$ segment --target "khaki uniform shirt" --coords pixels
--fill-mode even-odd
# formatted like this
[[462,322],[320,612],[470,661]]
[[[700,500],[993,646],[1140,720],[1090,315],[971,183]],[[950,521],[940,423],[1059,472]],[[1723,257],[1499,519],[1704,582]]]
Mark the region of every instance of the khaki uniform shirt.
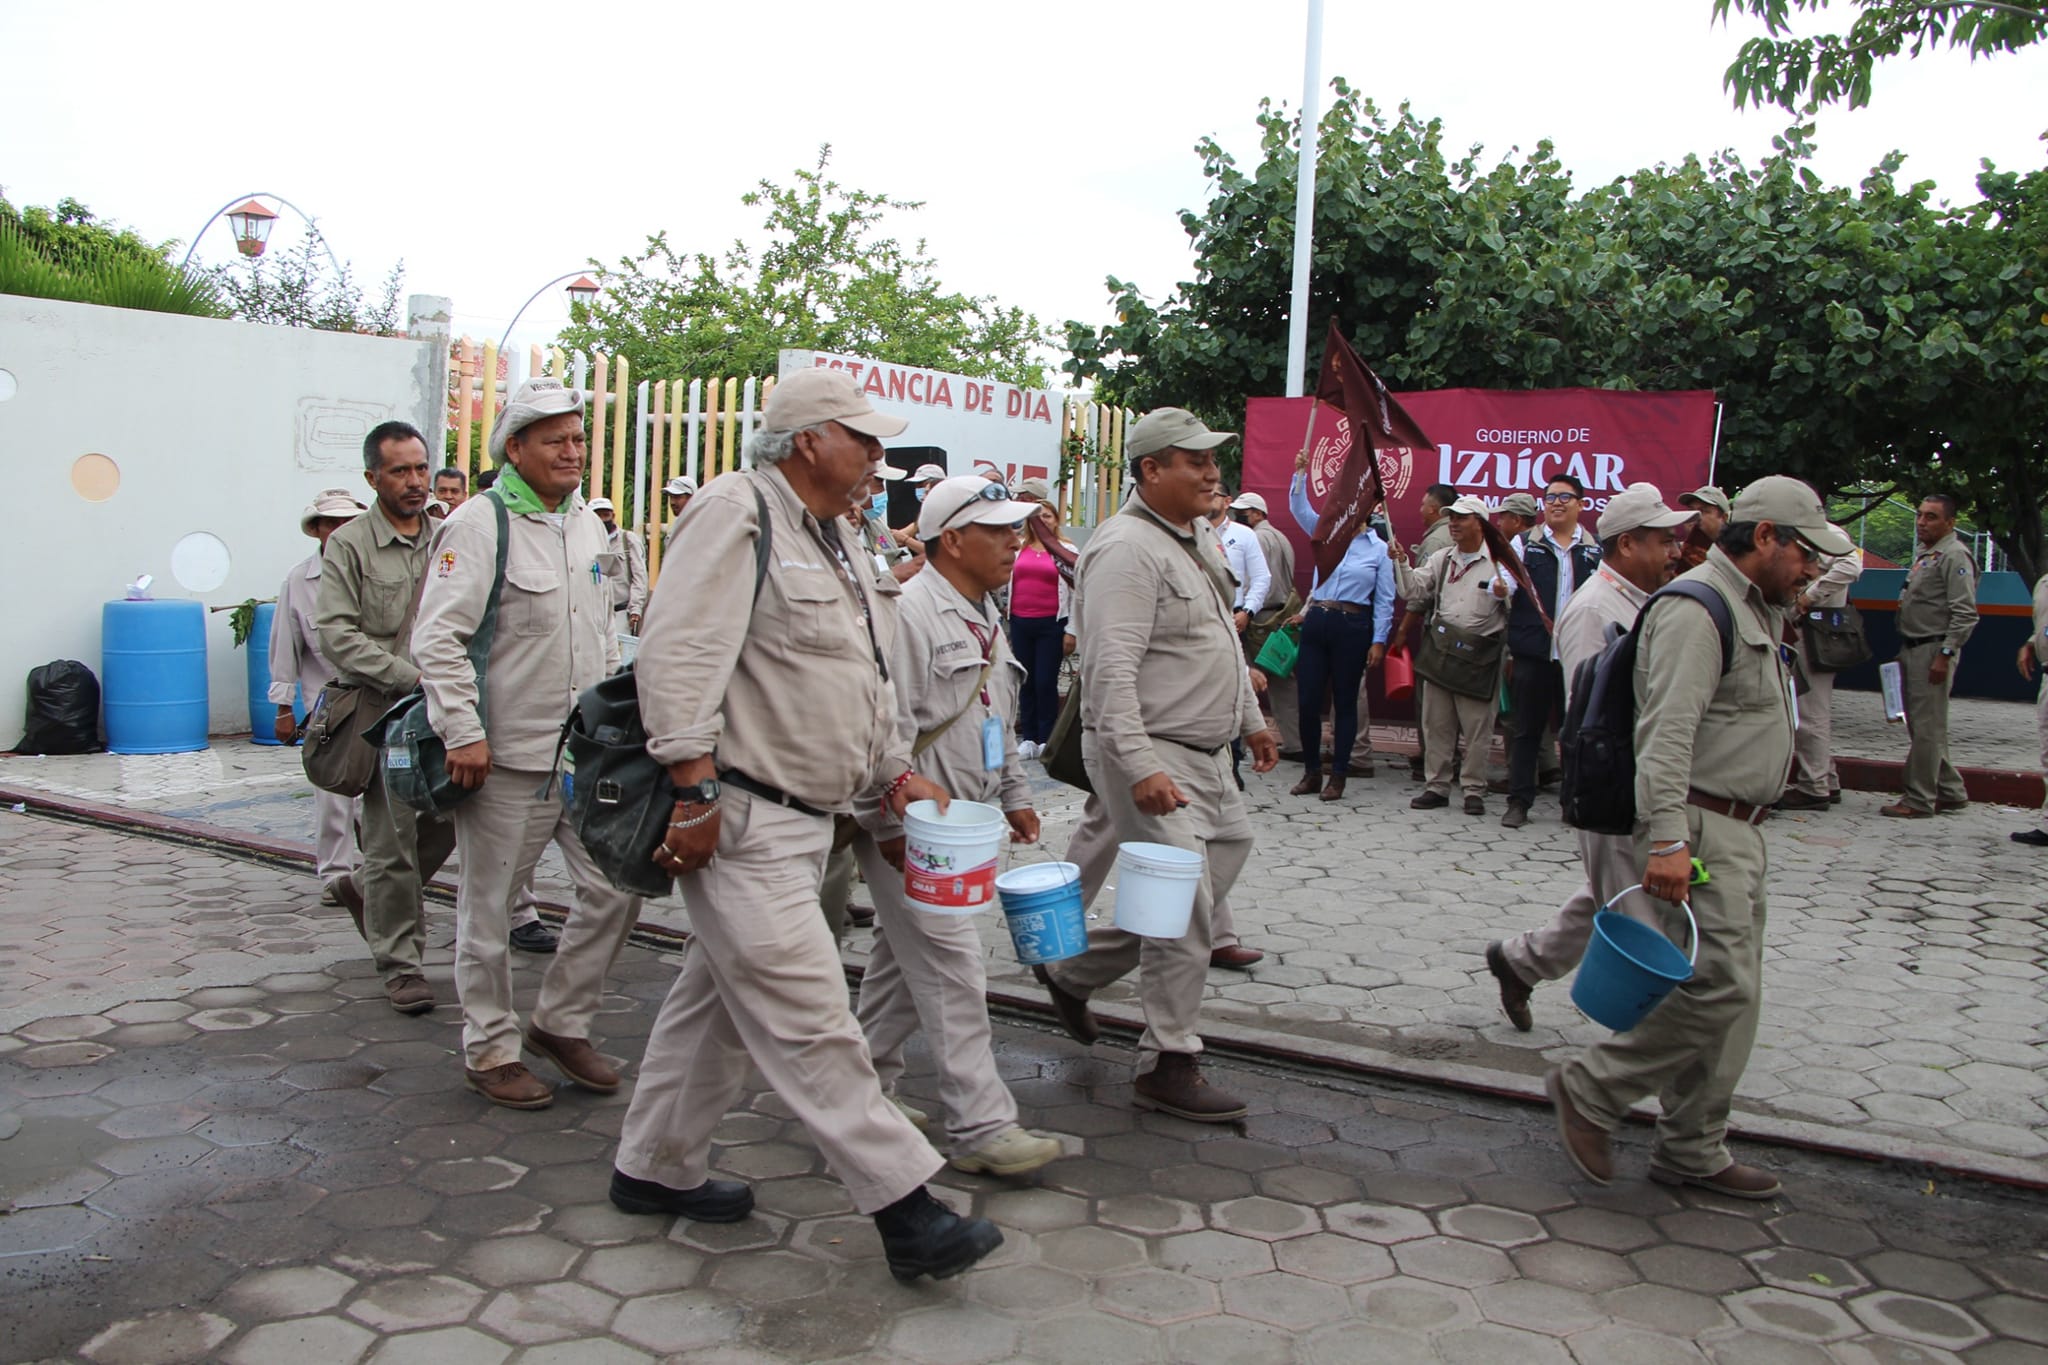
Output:
[[296,695],[303,695],[305,705],[310,708],[321,689],[333,678],[334,671],[319,650],[317,628],[317,601],[323,558],[317,551],[289,571],[279,590],[268,648],[270,675],[268,701],[280,705],[292,705]]
[[[1848,603],[1850,590],[1861,575],[1863,564],[1861,550],[1851,550],[1848,554],[1822,558],[1822,575],[1805,591],[1809,607],[1820,609],[1840,608]],[[1831,529],[1843,534],[1842,529],[1831,524]]]
[[645,549],[641,539],[636,533],[617,528],[607,535],[608,558],[605,563],[605,572],[610,588],[610,604],[614,611],[623,610],[634,616],[643,615],[649,591]]
[[1081,713],[1085,730],[1094,733],[1100,751],[1132,785],[1164,770],[1154,742],[1173,742],[1207,751],[1264,729],[1228,604],[1227,574],[1211,528],[1198,517],[1190,535],[1159,519],[1135,493],[1123,510],[1096,530],[1079,556],[1072,628],[1083,660]]
[[[649,753],[668,766],[714,753],[719,770],[736,770],[823,811],[850,813],[855,798],[910,769],[909,745],[899,741],[896,690],[877,665],[877,649],[887,658],[892,613],[859,542],[840,524],[821,526],[780,473],[770,470],[722,475],[695,496],[672,551],[694,566],[691,574],[664,575],[649,604],[636,669]],[[758,598],[754,589],[758,519],[753,488],[758,487],[768,510],[773,545]],[[857,580],[859,595],[824,540],[835,535]],[[876,620],[874,640],[863,620],[863,603]]]
[[316,607],[317,631],[322,652],[343,684],[371,686],[396,695],[407,692],[418,682],[419,672],[409,657],[409,640],[398,636],[425,572],[434,525],[422,515],[420,531],[408,538],[397,534],[378,503],[373,502],[369,510],[333,532],[325,550]]
[[1576,590],[1557,622],[1554,637],[1556,650],[1563,672],[1568,707],[1577,671],[1586,660],[1597,657],[1612,640],[1632,629],[1648,594],[1604,565]]
[[[919,736],[947,726],[942,735],[913,760],[916,769],[957,798],[997,805],[1006,812],[1031,808],[1030,784],[1017,753],[1013,724],[1024,671],[1011,652],[992,600],[972,601],[930,565],[898,590],[894,640],[888,656],[898,698],[898,743],[911,750]],[[983,732],[990,719],[1000,725],[1003,760],[999,769],[989,771],[984,760]],[[884,840],[901,832],[901,826],[885,815],[875,833]],[[985,683],[979,683],[985,657],[992,661]]]
[[2032,641],[2037,664],[2048,665],[2048,574],[2044,574],[2035,586],[2032,604]]
[[1782,613],[1767,605],[1756,587],[1717,546],[1702,565],[1682,576],[1714,587],[1730,604],[1734,642],[1729,670],[1722,674],[1720,636],[1707,610],[1695,603],[1668,603],[1647,616],[1639,641],[1634,678],[1636,701],[1636,798],[1639,824],[1647,821],[1649,838],[1658,844],[1690,838],[1685,799],[1689,788],[1744,804],[1770,805],[1782,795],[1791,767],[1795,729],[1788,673],[1780,652]]
[[498,542],[493,493],[470,499],[444,522],[433,546],[412,643],[432,727],[450,749],[488,738],[494,766],[517,771],[545,771],[551,766],[562,724],[579,694],[616,669],[619,656],[605,574],[608,541],[602,523],[587,508],[580,493],[572,494],[562,514],[511,514],[505,576],[493,638],[485,666],[486,722],[479,719],[477,677],[468,657],[469,644],[485,610],[496,573]]
[[1976,573],[1974,564],[1952,531],[1933,547],[1922,549],[1915,558],[1900,596],[1897,624],[1900,635],[1907,638],[1939,637],[1942,644],[1959,652],[1979,619],[1975,599]]
[[1506,629],[1513,592],[1513,579],[1507,578],[1511,590],[1506,597],[1495,595],[1492,584],[1504,574],[1484,548],[1465,561],[1455,547],[1448,544],[1415,569],[1398,562],[1394,564],[1398,589],[1410,611],[1486,636],[1498,635]]
[[1269,567],[1270,583],[1263,606],[1268,608],[1284,604],[1289,593],[1294,590],[1295,552],[1292,543],[1268,519],[1261,522],[1254,530]]
[[1449,547],[1452,543],[1449,524],[1447,515],[1440,515],[1437,521],[1429,527],[1419,544],[1411,548],[1411,560],[1417,565],[1424,563],[1436,552]]

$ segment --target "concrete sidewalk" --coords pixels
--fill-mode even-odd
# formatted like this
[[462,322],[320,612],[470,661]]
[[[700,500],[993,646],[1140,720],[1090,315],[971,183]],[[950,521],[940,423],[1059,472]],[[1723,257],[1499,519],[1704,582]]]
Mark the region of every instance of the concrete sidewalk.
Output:
[[[1212,1061],[1220,1080],[1251,1098],[1245,1125],[1213,1128],[1131,1110],[1127,1052],[1079,1049],[1045,1030],[998,1024],[998,1057],[1031,1125],[1063,1134],[1070,1154],[1028,1187],[948,1174],[938,1193],[999,1223],[1007,1241],[981,1268],[946,1284],[893,1282],[874,1236],[776,1097],[750,1090],[718,1131],[717,1169],[756,1185],[757,1214],[725,1228],[618,1214],[603,1193],[627,1098],[565,1091],[546,1112],[496,1110],[462,1088],[453,1006],[413,1019],[391,1013],[341,911],[309,905],[310,875],[112,831],[0,813],[0,892],[13,937],[74,970],[21,993],[0,1022],[0,1275],[11,1292],[0,1362],[496,1365],[1041,1362],[1525,1362],[1591,1365],[1936,1362],[2007,1365],[2048,1358],[2048,1206],[2039,1199],[1859,1162],[1749,1149],[1784,1175],[1786,1195],[1755,1205],[1643,1183],[1640,1138],[1623,1139],[1620,1179],[1605,1191],[1574,1182],[1542,1112],[1483,1097]],[[607,1050],[634,1065],[676,959],[628,947],[597,1027]],[[927,1058],[914,1054],[905,1093],[937,1113]],[[427,974],[450,1000],[447,951],[435,948]],[[518,999],[532,1000],[539,964],[517,960]],[[14,948],[4,966],[11,988],[26,957]]]

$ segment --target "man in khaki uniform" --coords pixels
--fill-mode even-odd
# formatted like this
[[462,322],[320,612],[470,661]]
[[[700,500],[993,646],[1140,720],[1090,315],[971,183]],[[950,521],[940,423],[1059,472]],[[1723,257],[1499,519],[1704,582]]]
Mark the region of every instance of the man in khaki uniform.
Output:
[[1088,1044],[1099,1034],[1085,1002],[1094,992],[1136,969],[1147,1026],[1140,1045],[1134,1096],[1137,1104],[1205,1123],[1231,1121],[1247,1113],[1245,1102],[1206,1084],[1198,1069],[1200,1008],[1212,947],[1212,908],[1228,894],[1251,848],[1251,823],[1231,773],[1230,742],[1242,736],[1262,774],[1277,764],[1277,739],[1260,714],[1238,644],[1231,608],[1234,590],[1206,519],[1219,476],[1213,450],[1234,434],[1213,432],[1185,410],[1163,407],[1138,420],[1125,437],[1132,495],[1122,512],[1094,531],[1078,562],[1074,621],[1080,649],[1084,764],[1115,840],[1163,843],[1205,855],[1187,934],[1177,939],[1144,938],[1109,926],[1092,930],[1085,954],[1033,971],[1046,986],[1069,1034]]
[[[491,452],[503,469],[489,493],[472,499],[445,523],[435,542],[413,642],[430,722],[447,747],[447,774],[473,794],[453,811],[462,854],[457,906],[456,982],[464,1019],[463,1058],[467,1084],[494,1104],[530,1110],[551,1104],[552,1091],[520,1061],[524,1050],[546,1058],[579,1087],[605,1094],[617,1090],[621,1076],[589,1040],[609,968],[638,916],[639,900],[611,887],[587,855],[549,777],[563,720],[578,694],[615,670],[618,659],[607,576],[612,567],[605,531],[579,493],[586,457],[581,393],[545,377],[527,381],[511,396],[491,435]],[[514,1005],[507,942],[510,908],[550,842],[558,844],[576,889],[575,903],[523,1037]],[[493,637],[480,680],[468,652],[497,579],[499,504],[508,512],[506,565]]]
[[[1514,584],[1508,566],[1496,564],[1485,545],[1483,525],[1490,512],[1481,499],[1467,494],[1452,503],[1445,516],[1451,543],[1414,568],[1396,543],[1393,548],[1398,589],[1411,611],[1422,614],[1424,631],[1439,621],[1491,638],[1505,634]],[[1497,713],[1497,694],[1479,698],[1456,694],[1441,686],[1431,686],[1422,698],[1423,749],[1429,766],[1425,791],[1410,802],[1415,810],[1447,807],[1458,747],[1463,746],[1462,766],[1455,774],[1464,791],[1463,810],[1468,815],[1483,815],[1487,759]]]
[[[1673,531],[1689,524],[1696,514],[1668,509],[1657,486],[1638,482],[1611,498],[1599,516],[1596,529],[1602,551],[1601,566],[1574,591],[1553,632],[1565,689],[1564,705],[1568,712],[1579,668],[1632,628],[1648,596],[1672,579],[1682,544]],[[1545,926],[1487,946],[1484,959],[1499,988],[1504,1012],[1519,1032],[1533,1028],[1529,1005],[1535,983],[1561,978],[1577,966],[1586,949],[1595,912],[1639,879],[1633,837],[1578,830],[1576,834],[1584,880]],[[1654,924],[1660,923],[1643,895],[1630,895],[1613,908]]]
[[[1770,1171],[1735,1163],[1725,1143],[1729,1107],[1755,1039],[1760,1009],[1768,857],[1760,826],[1790,769],[1795,724],[1792,679],[1779,654],[1785,612],[1818,573],[1821,555],[1848,553],[1853,544],[1829,525],[1820,498],[1803,482],[1772,475],[1743,489],[1715,550],[1685,578],[1711,587],[1725,599],[1732,619],[1732,653],[1725,673],[1720,632],[1702,604],[1684,599],[1656,605],[1643,619],[1635,665],[1637,858],[1645,893],[1672,906],[1688,902],[1700,934],[1694,973],[1631,1030],[1590,1047],[1547,1078],[1565,1152],[1584,1177],[1604,1186],[1614,1175],[1609,1138],[1636,1102],[1656,1094],[1662,1107],[1648,1173],[1659,1184],[1692,1185],[1748,1200],[1773,1198],[1782,1188]],[[1686,934],[1675,911],[1661,906],[1670,932]],[[1691,885],[1693,860],[1702,862],[1710,879]]]
[[[2044,574],[2035,585],[2032,602],[2032,634],[2018,652],[2017,665],[2023,678],[2033,680],[2048,661],[2048,574]],[[2044,773],[2048,773],[2048,684],[2043,684],[2037,702],[2037,728],[2041,749],[2041,762]],[[2037,847],[2048,847],[2048,828],[2035,828],[2011,833],[2009,837],[2014,842]]]
[[682,514],[697,491],[696,481],[686,476],[678,476],[665,483],[663,490],[668,510],[668,521],[663,531],[662,550],[664,558],[670,553]]
[[[401,421],[375,426],[365,438],[365,477],[376,497],[370,510],[333,533],[324,552],[316,612],[320,644],[341,685],[372,688],[393,702],[416,685],[420,673],[408,657],[413,611],[427,567],[432,526],[424,515],[430,475],[425,443],[416,429]],[[437,873],[454,848],[454,823],[443,817],[421,815],[387,795],[379,766],[363,794],[360,839],[364,863],[355,874],[334,884],[338,896],[354,915],[380,972],[389,1004],[400,1013],[417,1014],[434,1008],[435,996],[422,971],[425,920],[420,888]],[[366,724],[376,711],[360,711]]]
[[[888,661],[898,697],[899,745],[913,754],[916,770],[960,799],[995,805],[1004,811],[1015,843],[1035,843],[1040,830],[1012,726],[1023,671],[1010,649],[991,595],[1008,583],[1031,503],[1010,501],[1001,486],[976,475],[939,482],[921,506],[917,531],[927,550],[927,569],[907,583],[897,604],[898,623]],[[864,813],[872,832],[852,845],[874,903],[877,937],[860,989],[858,1017],[882,1085],[891,1089],[902,1073],[904,1045],[922,1026],[936,1067],[952,1166],[964,1171],[1014,1176],[1038,1169],[1062,1154],[1058,1141],[1025,1131],[992,1053],[981,936],[973,916],[931,913],[908,902],[903,883],[904,832],[899,821],[880,809]]]
[[[1832,699],[1836,674],[1815,669],[1802,660],[1802,673],[1809,687],[1800,697],[1793,783],[1777,805],[1782,810],[1816,810],[1840,802],[1840,781],[1832,753]],[[1803,625],[1808,614],[1842,608],[1848,604],[1850,590],[1862,572],[1861,550],[1852,550],[1850,554],[1826,558],[1819,579],[1802,593],[1795,606],[1795,615]],[[1847,537],[1837,525],[1833,529]]]
[[679,875],[694,934],[684,966],[655,1019],[620,1141],[610,1198],[628,1212],[675,1214],[702,1221],[738,1221],[753,1207],[748,1185],[709,1178],[711,1136],[742,1089],[751,1062],[806,1128],[860,1211],[874,1215],[891,1271],[900,1278],[956,1275],[1002,1242],[986,1219],[962,1219],[930,1196],[924,1185],[945,1163],[885,1095],[848,1002],[840,959],[819,907],[819,885],[837,814],[851,813],[857,797],[880,802],[898,818],[912,799],[948,800],[945,790],[915,773],[900,734],[886,635],[893,618],[875,607],[879,581],[842,519],[867,494],[885,436],[899,435],[907,423],[875,412],[845,372],[811,368],[780,381],[747,448],[752,469],[712,481],[678,531],[675,550],[704,572],[657,583],[636,670],[649,753],[666,766],[679,794],[657,864]]
[[[1451,529],[1446,513],[1459,496],[1451,484],[1435,484],[1427,488],[1420,502],[1420,516],[1425,532],[1420,542],[1411,548],[1413,562],[1418,566],[1451,544]],[[1418,750],[1410,765],[1411,779],[1424,782],[1427,776],[1426,729],[1422,719],[1428,688],[1427,682],[1418,676],[1414,681],[1412,699],[1417,719]],[[1397,620],[1391,638],[1396,645],[1403,640],[1413,641],[1414,634],[1409,617],[1422,617],[1422,611],[1404,602],[1403,612]],[[1391,550],[1396,542],[1389,525],[1388,543]]]
[[608,498],[589,499],[588,509],[598,517],[605,530],[611,565],[615,566],[607,580],[610,586],[609,598],[614,616],[613,629],[619,633],[638,635],[649,590],[645,548],[638,534],[618,526],[614,506]]
[[[332,534],[365,510],[345,488],[323,490],[301,516],[302,533],[317,540],[315,551],[289,571],[279,588],[268,645],[270,680],[267,699],[276,705],[274,733],[280,744],[291,745],[298,731],[295,704],[310,708],[335,674],[320,649],[317,626],[317,601],[325,547]],[[323,885],[322,904],[342,904],[344,894],[337,885],[351,876],[358,862],[352,825],[360,801],[332,792],[314,789],[315,871]]]
[[1904,769],[1904,795],[1900,801],[1882,808],[1881,814],[1898,818],[1921,818],[1965,809],[1970,803],[1962,779],[1949,757],[1948,723],[1955,664],[1977,621],[1975,564],[1954,533],[1958,507],[1953,496],[1936,493],[1923,498],[1916,515],[1916,534],[1921,547],[1901,591],[1898,615],[1909,749]]

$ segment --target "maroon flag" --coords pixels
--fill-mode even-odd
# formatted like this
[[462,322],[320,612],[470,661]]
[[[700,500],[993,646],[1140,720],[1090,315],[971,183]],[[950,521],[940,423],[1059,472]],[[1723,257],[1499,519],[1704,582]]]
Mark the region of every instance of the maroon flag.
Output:
[[1380,467],[1380,451],[1434,451],[1432,443],[1350,345],[1333,319],[1330,325],[1315,398],[1342,414],[1342,425],[1348,429],[1349,446],[1333,489],[1310,537],[1312,554],[1319,577],[1327,581],[1384,496]]

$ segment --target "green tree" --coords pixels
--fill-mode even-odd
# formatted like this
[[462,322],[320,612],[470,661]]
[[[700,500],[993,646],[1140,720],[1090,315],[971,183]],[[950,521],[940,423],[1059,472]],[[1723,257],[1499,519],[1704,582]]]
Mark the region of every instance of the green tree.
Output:
[[70,198],[61,199],[54,210],[35,206],[19,209],[0,196],[0,292],[85,303],[205,316],[223,316],[227,311],[217,282],[203,273],[183,274],[168,259],[169,244],[153,245],[131,230],[97,219],[87,207]]
[[914,211],[922,204],[842,186],[827,176],[829,146],[812,169],[799,169],[789,187],[764,179],[741,202],[766,208],[763,242],[736,241],[722,256],[676,252],[664,231],[652,235],[643,254],[622,258],[616,268],[597,267],[603,291],[595,303],[572,305],[572,322],[558,339],[566,347],[627,357],[635,375],[670,378],[774,373],[780,347],[855,353],[1037,387],[1045,381],[1035,354],[1048,341],[1035,317],[987,297],[944,291],[922,239],[909,248],[882,232],[887,213]]
[[[1341,81],[1321,125],[1309,336],[1319,337],[1333,315],[1391,385],[1407,387],[1715,389],[1725,402],[1721,466],[1734,486],[1766,473],[1793,473],[1828,493],[1855,485],[1954,492],[1973,508],[2024,573],[2039,563],[2048,474],[2040,453],[2048,363],[2048,176],[1984,173],[1982,203],[1960,211],[1930,204],[1930,184],[1897,185],[1894,154],[1855,189],[1826,186],[1810,168],[1810,128],[1791,128],[1759,164],[1724,154],[1653,167],[1579,194],[1547,141],[1528,154],[1483,167],[1479,148],[1447,161],[1437,123],[1384,115]],[[1282,392],[1299,120],[1263,103],[1260,163],[1247,173],[1211,139],[1197,145],[1212,184],[1208,205],[1180,218],[1196,249],[1195,278],[1156,305],[1130,283],[1111,278],[1112,324],[1067,323],[1068,374],[1137,409],[1175,402],[1233,426],[1247,396]]]
[[261,255],[213,271],[238,318],[253,322],[323,330],[391,336],[401,331],[400,299],[403,287],[403,261],[395,265],[383,281],[377,303],[367,304],[347,262],[335,263],[328,245],[316,225],[310,225],[293,250],[281,256]]
[[2048,8],[2025,0],[1847,0],[1858,13],[1847,33],[1792,37],[1793,14],[1825,11],[1830,0],[1713,0],[1713,17],[1725,23],[1732,12],[1762,18],[1768,35],[1746,40],[1723,78],[1736,106],[1775,104],[1789,111],[1810,110],[1845,99],[1852,109],[1869,103],[1873,68],[1879,60],[1942,46],[1967,50],[1973,58],[2018,50],[2048,38]]

